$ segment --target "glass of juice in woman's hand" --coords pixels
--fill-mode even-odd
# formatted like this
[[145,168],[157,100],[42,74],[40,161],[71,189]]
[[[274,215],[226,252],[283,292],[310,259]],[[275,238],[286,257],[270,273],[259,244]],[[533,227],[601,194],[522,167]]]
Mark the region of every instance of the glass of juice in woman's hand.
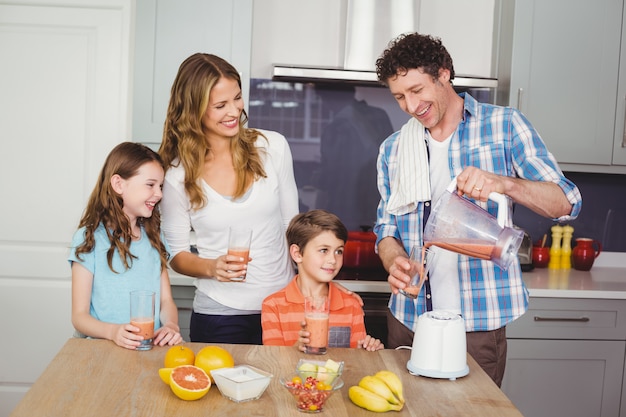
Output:
[[[244,260],[240,262],[228,262],[234,264],[236,263],[244,266],[248,264],[250,247],[252,234],[252,230],[247,228],[229,227],[228,255],[237,256]],[[246,270],[242,268],[241,272],[242,274],[238,277],[231,278],[231,281],[241,281],[245,280]]]
[[152,349],[152,343],[154,335],[155,294],[153,291],[132,291],[130,294],[130,324],[140,329],[137,333],[144,338],[136,349],[139,350],[148,350]]
[[307,296],[305,299],[305,315],[306,329],[310,334],[309,339],[309,343],[305,348],[305,353],[314,354],[325,354],[328,345],[329,323],[329,298],[326,296]]
[[416,299],[427,277],[429,267],[432,263],[432,259],[434,255],[429,249],[424,247],[421,245],[414,245],[411,251],[409,258],[410,268],[407,274],[411,276],[411,280],[404,289],[400,289],[399,292],[407,297],[414,299]]

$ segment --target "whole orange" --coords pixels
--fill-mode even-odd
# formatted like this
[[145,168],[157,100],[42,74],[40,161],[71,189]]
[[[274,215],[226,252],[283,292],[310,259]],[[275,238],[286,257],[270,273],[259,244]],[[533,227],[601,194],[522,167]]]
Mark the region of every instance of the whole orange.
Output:
[[213,382],[210,372],[211,370],[230,367],[234,367],[234,360],[231,354],[226,350],[218,346],[206,346],[199,351],[196,355],[194,365],[204,370],[208,374]]
[[195,355],[193,351],[189,348],[185,346],[179,345],[170,348],[166,353],[164,360],[164,368],[173,368],[178,366],[187,365],[193,365],[195,360]]

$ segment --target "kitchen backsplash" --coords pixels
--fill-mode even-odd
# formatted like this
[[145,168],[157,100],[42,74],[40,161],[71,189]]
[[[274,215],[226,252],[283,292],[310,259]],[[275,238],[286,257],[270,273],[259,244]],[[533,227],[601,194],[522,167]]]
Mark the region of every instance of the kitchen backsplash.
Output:
[[[565,172],[566,177],[573,181],[580,189],[583,199],[582,210],[578,218],[568,223],[574,227],[574,238],[581,237],[587,237],[595,239],[601,242],[605,251],[616,252],[626,252],[626,175],[571,172]],[[534,213],[523,206],[517,206],[514,213],[514,223],[528,232],[534,241],[541,239],[544,234],[548,234],[548,245],[551,241],[551,233],[550,229],[555,223]]]
[[[379,145],[388,134],[399,129],[409,118],[399,107],[386,88],[381,87],[340,84],[279,82],[263,79],[251,79],[249,109],[249,126],[279,131],[288,139],[293,154],[295,174],[299,192],[301,210],[324,208],[337,213],[350,230],[373,226],[379,196],[377,191],[375,162]],[[626,252],[626,175],[566,172],[566,176],[579,186],[583,197],[583,208],[578,218],[570,223],[575,228],[574,237],[589,237],[601,241],[606,251]],[[514,223],[528,232],[535,242],[547,234],[550,244],[550,229],[555,223],[536,214],[522,206],[516,206],[514,214]],[[493,102],[492,92],[488,90],[475,90],[469,92],[479,100]]]

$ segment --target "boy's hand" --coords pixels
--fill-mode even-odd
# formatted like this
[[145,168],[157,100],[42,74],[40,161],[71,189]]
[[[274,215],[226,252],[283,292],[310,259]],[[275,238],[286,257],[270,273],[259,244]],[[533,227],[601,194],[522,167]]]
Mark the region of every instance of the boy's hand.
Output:
[[358,341],[357,348],[362,348],[368,351],[375,351],[379,350],[384,349],[384,344],[378,339],[376,339],[370,336],[371,335],[366,335],[365,339]]
[[305,352],[305,346],[309,344],[310,342],[309,338],[310,334],[310,332],[306,330],[306,322],[302,320],[301,324],[301,328],[302,328],[299,332],[299,337],[297,343],[296,341],[296,345],[300,351]]

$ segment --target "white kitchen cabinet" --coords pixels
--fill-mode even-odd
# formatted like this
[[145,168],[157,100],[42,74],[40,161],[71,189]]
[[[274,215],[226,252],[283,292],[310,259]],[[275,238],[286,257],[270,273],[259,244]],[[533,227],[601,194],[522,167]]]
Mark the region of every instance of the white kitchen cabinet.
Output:
[[245,104],[248,100],[249,88],[253,0],[142,0],[136,2],[136,16],[134,64],[133,115],[133,141],[160,144],[162,137],[164,123],[172,85],[180,64],[189,56],[197,52],[214,54],[228,61],[240,72]]
[[588,417],[593,416],[606,417],[619,415],[626,348],[626,303],[622,300],[578,299],[564,299],[531,297],[529,311],[519,319],[507,326],[508,354],[502,390],[526,417]]
[[626,13],[623,0],[602,0],[591,2],[584,0],[528,0],[515,2],[510,91],[510,105],[519,108],[536,128],[564,170],[581,171],[626,173],[626,150],[624,143],[626,80],[626,47],[623,43],[622,36]]
[[193,309],[193,302],[196,286],[172,285],[172,293],[176,306],[177,304],[180,332],[184,341],[188,342],[190,341],[189,334],[190,320]]

